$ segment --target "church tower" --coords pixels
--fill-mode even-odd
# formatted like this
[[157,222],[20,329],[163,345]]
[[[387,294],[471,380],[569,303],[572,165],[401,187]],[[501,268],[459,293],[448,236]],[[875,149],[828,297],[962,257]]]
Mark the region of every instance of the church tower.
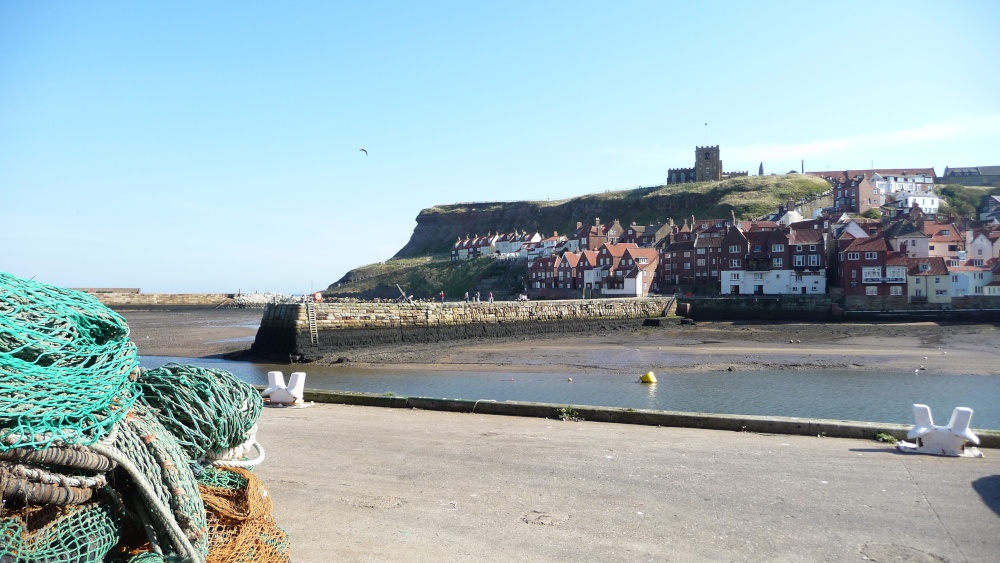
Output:
[[709,147],[696,147],[695,154],[695,174],[697,182],[712,181],[720,181],[722,178],[722,164],[720,158],[720,153],[719,146],[713,146]]

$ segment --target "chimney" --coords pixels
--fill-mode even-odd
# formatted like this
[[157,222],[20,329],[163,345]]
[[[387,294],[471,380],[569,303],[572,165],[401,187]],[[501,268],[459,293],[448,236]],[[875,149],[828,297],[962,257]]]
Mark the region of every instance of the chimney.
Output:
[[578,230],[582,228],[582,222],[577,221],[579,222],[576,223],[576,227]]

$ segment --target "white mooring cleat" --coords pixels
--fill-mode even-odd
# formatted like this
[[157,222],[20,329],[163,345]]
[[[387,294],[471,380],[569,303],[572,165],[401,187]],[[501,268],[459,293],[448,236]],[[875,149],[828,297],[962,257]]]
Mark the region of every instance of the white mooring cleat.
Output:
[[272,371],[268,373],[268,387],[262,392],[262,396],[267,398],[266,404],[270,406],[294,406],[298,407],[311,406],[311,403],[305,404],[303,401],[305,381],[306,376],[305,372],[293,372],[290,377],[289,385],[285,386],[283,373],[279,371]]
[[915,443],[901,441],[897,443],[897,448],[901,451],[909,453],[920,453],[945,456],[974,457],[983,457],[982,453],[974,447],[966,447],[966,442],[979,443],[979,439],[969,428],[973,410],[966,407],[956,407],[947,426],[934,426],[930,409],[927,405],[913,404],[913,411],[916,425],[907,433],[907,440],[915,440]]

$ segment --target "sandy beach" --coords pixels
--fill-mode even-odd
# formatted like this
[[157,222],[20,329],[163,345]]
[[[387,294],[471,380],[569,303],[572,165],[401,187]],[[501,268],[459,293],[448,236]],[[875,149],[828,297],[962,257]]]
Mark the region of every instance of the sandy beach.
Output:
[[[404,345],[371,349],[346,350],[337,356],[359,365],[396,365],[410,369],[447,370],[505,370],[515,365],[521,371],[557,369],[571,373],[606,372],[684,371],[832,369],[855,369],[872,371],[925,370],[959,374],[996,375],[1000,361],[1000,328],[993,324],[921,323],[788,323],[706,322],[693,325],[675,325],[593,334],[559,335],[511,340],[483,340]],[[249,349],[263,313],[259,310],[233,309],[166,312],[123,312],[141,355],[208,357]],[[330,358],[319,363],[332,363],[338,358]]]

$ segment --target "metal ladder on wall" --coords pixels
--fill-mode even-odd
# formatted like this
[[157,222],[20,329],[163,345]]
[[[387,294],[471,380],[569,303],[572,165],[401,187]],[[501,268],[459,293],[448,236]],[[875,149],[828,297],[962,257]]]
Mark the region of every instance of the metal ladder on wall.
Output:
[[318,347],[318,331],[316,317],[315,303],[311,301],[306,301],[306,314],[309,327],[311,346]]

